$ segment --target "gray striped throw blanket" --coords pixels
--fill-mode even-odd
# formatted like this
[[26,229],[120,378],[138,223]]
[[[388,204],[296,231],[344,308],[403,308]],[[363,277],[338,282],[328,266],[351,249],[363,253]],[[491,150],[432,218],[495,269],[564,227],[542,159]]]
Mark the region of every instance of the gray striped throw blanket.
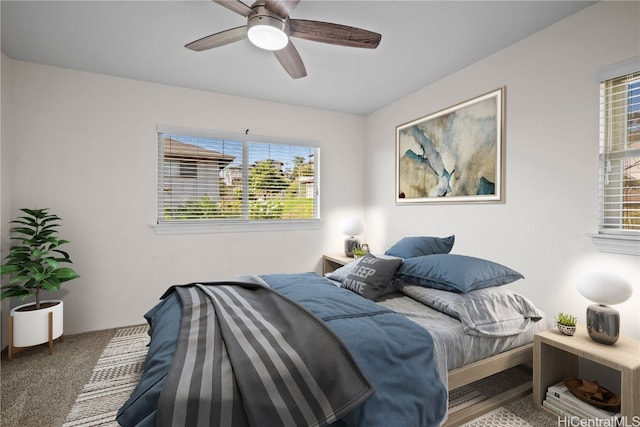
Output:
[[373,389],[339,338],[321,321],[297,304],[260,283],[216,282],[172,287],[168,292],[175,291],[181,300],[183,312],[175,358],[158,402],[157,426],[215,426],[226,427],[255,426],[324,426],[340,418],[362,403],[373,393]]

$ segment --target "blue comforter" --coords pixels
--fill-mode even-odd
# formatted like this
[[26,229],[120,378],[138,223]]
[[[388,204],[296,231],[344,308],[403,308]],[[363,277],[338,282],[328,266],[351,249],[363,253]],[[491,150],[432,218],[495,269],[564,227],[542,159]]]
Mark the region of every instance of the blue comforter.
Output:
[[[278,274],[261,276],[272,288],[293,301],[297,302],[325,322],[343,341],[366,376],[375,389],[375,393],[360,406],[332,425],[336,427],[387,427],[391,426],[414,427],[438,426],[446,413],[447,392],[438,375],[434,359],[432,338],[426,331],[403,316],[347,290],[336,287],[327,280],[313,273],[299,274]],[[118,413],[118,420],[123,426],[138,425],[155,425],[157,400],[170,367],[177,340],[181,307],[176,298],[171,296],[162,301],[145,315],[151,326],[150,333],[152,338],[141,382]]]

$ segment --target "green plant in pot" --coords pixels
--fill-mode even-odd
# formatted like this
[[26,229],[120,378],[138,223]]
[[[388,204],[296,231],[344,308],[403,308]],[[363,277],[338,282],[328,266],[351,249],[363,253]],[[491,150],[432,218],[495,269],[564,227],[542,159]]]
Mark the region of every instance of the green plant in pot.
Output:
[[569,335],[570,336],[574,334],[576,329],[577,318],[571,314],[560,312],[556,318],[557,322],[557,327],[559,331],[565,335]]
[[0,268],[0,275],[10,275],[9,283],[1,287],[0,299],[15,297],[23,300],[30,297],[35,297],[35,303],[28,303],[12,309],[10,316],[9,345],[9,358],[11,359],[13,348],[21,348],[49,342],[49,351],[52,352],[52,340],[62,336],[63,304],[61,300],[41,301],[40,294],[42,290],[58,291],[63,283],[80,277],[73,268],[60,266],[64,263],[72,263],[68,253],[59,248],[69,242],[58,237],[59,216],[49,213],[48,209],[25,209],[20,210],[25,214],[10,222],[17,225],[10,229],[14,243]]
[[364,256],[367,252],[363,249],[360,247],[357,248],[353,250],[353,255],[356,259]]

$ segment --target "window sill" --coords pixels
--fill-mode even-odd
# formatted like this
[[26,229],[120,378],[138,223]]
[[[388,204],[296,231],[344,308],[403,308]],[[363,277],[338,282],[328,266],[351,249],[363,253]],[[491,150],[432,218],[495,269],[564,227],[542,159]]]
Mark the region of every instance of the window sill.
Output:
[[279,221],[252,222],[238,221],[214,223],[200,223],[196,222],[188,223],[168,223],[151,225],[157,235],[203,234],[230,233],[273,231],[282,231],[303,230],[320,229],[320,220],[299,220],[301,221],[277,222]]
[[603,252],[640,256],[640,235],[605,234],[603,233],[590,233],[586,235],[591,238],[593,244],[598,251]]

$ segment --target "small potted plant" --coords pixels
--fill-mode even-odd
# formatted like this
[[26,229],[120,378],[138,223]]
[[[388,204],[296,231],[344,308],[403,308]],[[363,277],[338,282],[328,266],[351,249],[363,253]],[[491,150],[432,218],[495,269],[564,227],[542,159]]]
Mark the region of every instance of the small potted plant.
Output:
[[562,334],[570,336],[574,335],[576,328],[577,318],[574,316],[564,312],[560,312],[557,317],[557,328]]
[[40,290],[60,290],[61,283],[80,277],[72,268],[59,266],[61,263],[72,263],[68,253],[59,248],[68,241],[57,237],[60,218],[46,209],[21,209],[24,215],[10,222],[17,225],[11,228],[12,240],[17,242],[10,247],[9,254],[4,258],[5,263],[0,266],[0,275],[10,275],[9,283],[1,287],[0,299],[11,297],[17,297],[22,300],[35,296],[35,302],[24,304],[11,309],[9,327],[9,359],[11,360],[14,348],[28,347],[49,342],[49,351],[51,355],[53,340],[63,335],[63,302],[59,300],[40,301]]
[[353,255],[354,259],[357,259],[362,257],[368,253],[361,247],[359,247],[353,250]]

